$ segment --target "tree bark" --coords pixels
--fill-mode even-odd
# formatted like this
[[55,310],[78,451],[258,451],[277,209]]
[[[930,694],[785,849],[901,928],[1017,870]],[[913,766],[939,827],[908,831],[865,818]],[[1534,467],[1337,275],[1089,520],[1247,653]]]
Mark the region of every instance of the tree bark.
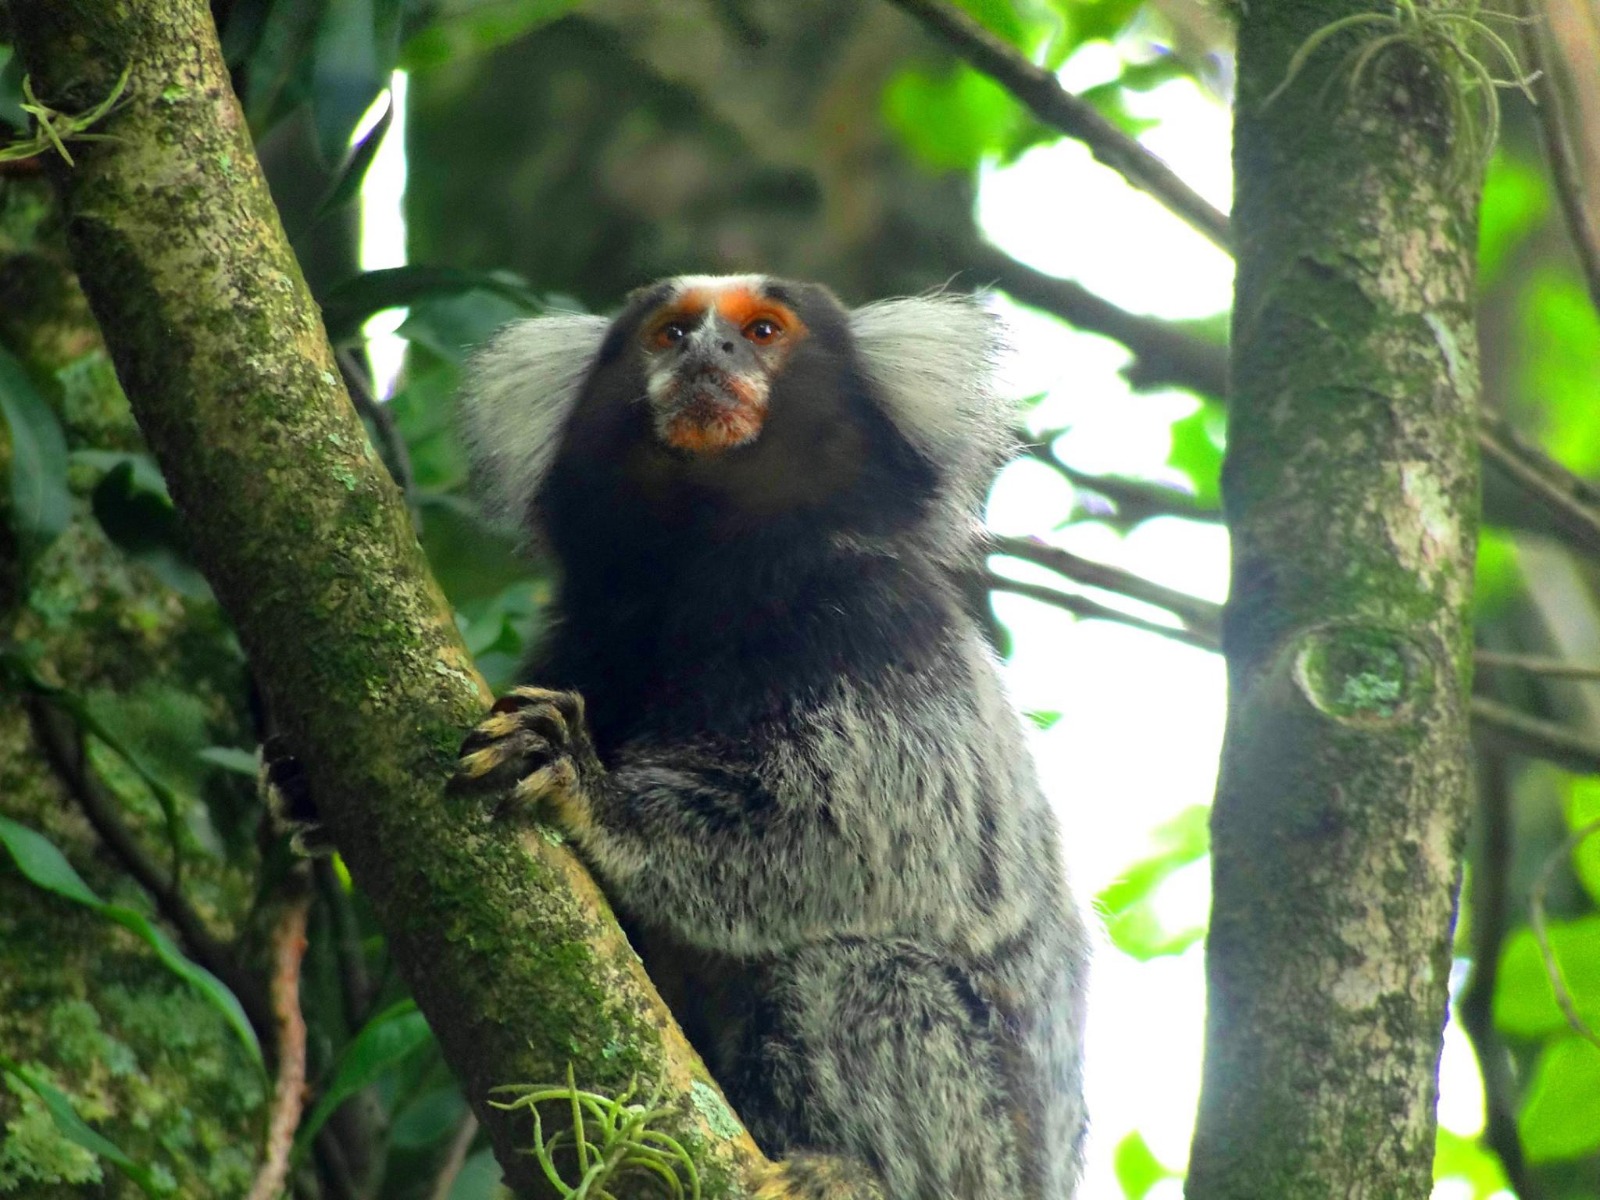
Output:
[[241,637],[263,694],[304,764],[334,841],[386,929],[390,948],[518,1192],[553,1195],[527,1149],[529,1123],[488,1105],[494,1085],[560,1082],[571,1065],[580,1087],[616,1093],[636,1078],[644,1094],[660,1080],[673,1112],[659,1125],[693,1153],[705,1196],[741,1195],[764,1163],[654,991],[588,875],[569,851],[535,829],[517,833],[443,794],[459,742],[489,699],[420,553],[405,506],[371,449],[345,394],[319,318],[271,205],[202,0],[12,0],[12,27],[36,92],[59,110],[84,110],[105,97],[127,67],[127,98],[96,132],[110,138],[73,144],[76,167],[55,163],[73,258],[141,428],[162,467],[203,569]]
[[1470,664],[1468,617],[1477,510],[1474,260],[1478,165],[1451,119],[1450,78],[1408,41],[1394,42],[1353,85],[1348,55],[1390,28],[1359,24],[1327,40],[1275,99],[1295,51],[1327,24],[1352,13],[1396,11],[1347,0],[1240,5],[1235,214],[1239,263],[1233,337],[1233,397],[1223,491],[1235,558],[1224,629],[1231,701],[1214,817],[1214,905],[1208,949],[1209,1008],[1202,1099],[1187,1188],[1191,1198],[1426,1197],[1431,1189],[1437,1067],[1447,1000],[1452,925],[1470,788],[1466,697]]

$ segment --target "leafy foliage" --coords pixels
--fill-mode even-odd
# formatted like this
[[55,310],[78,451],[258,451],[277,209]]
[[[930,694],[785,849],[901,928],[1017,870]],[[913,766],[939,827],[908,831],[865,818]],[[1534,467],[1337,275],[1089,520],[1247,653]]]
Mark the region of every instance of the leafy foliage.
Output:
[[[508,532],[487,526],[468,497],[467,465],[454,433],[453,399],[466,355],[504,321],[573,304],[546,279],[505,273],[517,230],[487,229],[483,260],[356,270],[353,209],[375,157],[397,129],[390,110],[352,138],[398,67],[466,96],[521,94],[517,55],[530,38],[561,32],[574,44],[616,48],[643,80],[619,126],[630,140],[578,159],[552,134],[525,169],[551,178],[600,180],[606,204],[637,203],[625,247],[633,284],[665,263],[686,267],[761,244],[750,231],[781,227],[786,242],[810,250],[876,218],[875,237],[917,246],[927,285],[955,269],[925,230],[925,174],[972,181],[1058,139],[989,78],[910,44],[870,48],[888,63],[869,94],[852,94],[828,72],[850,51],[828,28],[785,50],[839,90],[834,125],[797,149],[776,134],[791,117],[784,88],[754,89],[741,112],[705,100],[706,82],[660,30],[619,29],[573,0],[234,0],[216,5],[229,63],[309,277],[316,282],[330,336],[362,363],[372,316],[404,308],[405,368],[384,411],[409,464],[403,476],[421,541],[481,671],[502,689],[538,633],[548,581]],[[8,653],[52,645],[31,686],[89,738],[88,773],[110,788],[137,840],[158,847],[207,916],[227,905],[191,879],[204,856],[247,862],[260,897],[272,898],[287,874],[284,847],[260,827],[253,754],[226,731],[265,729],[241,692],[223,715],[214,696],[141,677],[157,624],[180,612],[186,633],[160,654],[240,656],[184,546],[178,517],[155,465],[127,429],[113,386],[67,383],[92,352],[47,361],[8,309],[0,319],[0,416],[4,416],[5,536],[18,552],[0,576]],[[358,1148],[371,1166],[363,1195],[406,1200],[439,1171],[467,1110],[427,1028],[389,971],[381,935],[336,863],[320,874],[301,991],[316,1096],[296,1136],[303,1177],[327,1170],[326,1148]],[[1547,453],[1577,473],[1600,473],[1600,324],[1562,247],[1555,209],[1520,112],[1489,170],[1480,236],[1487,397]],[[1498,951],[1493,1044],[1478,1050],[1514,1061],[1512,1105],[1528,1160],[1555,1179],[1590,1178],[1600,1157],[1600,1052],[1577,1036],[1556,1003],[1522,901],[1531,870],[1571,831],[1600,816],[1595,779],[1512,770],[1505,801],[1518,815],[1506,938]],[[1140,132],[1140,99],[1177,77],[1202,78],[1224,53],[1139,0],[965,0],[962,6],[1003,41],[1053,70],[1086,49],[1112,65],[1085,97],[1123,129]],[[1521,523],[1483,531],[1476,609],[1484,643],[1550,654],[1600,644],[1600,613],[1585,564],[1554,560],[1533,505]],[[27,885],[125,928],[259,1054],[240,1000],[174,942],[128,874],[95,875],[109,860],[19,819],[0,795],[0,840]],[[1121,869],[1097,897],[1115,955],[1170,961],[1204,934],[1200,914],[1173,914],[1174,883],[1207,864],[1206,810],[1189,807],[1149,833],[1149,853]],[[1198,507],[1220,503],[1225,412],[1210,398],[1168,424],[1162,445],[1106,480],[1106,504],[1073,508],[1050,534],[1131,543],[1150,515],[1131,486],[1186,480]],[[1553,895],[1549,936],[1581,1016],[1600,1023],[1600,838],[1579,847]],[[21,1059],[0,1063],[9,1081],[38,1099],[63,1135],[157,1195],[162,1173],[118,1149],[136,1117],[76,1111],[41,1068]],[[660,183],[692,176],[730,147],[763,168],[685,222]],[[1508,1186],[1499,1158],[1475,1136],[1441,1129],[1435,1171],[1486,1197]],[[1122,1194],[1139,1200],[1177,1177],[1136,1128],[1104,1130]],[[616,85],[571,63],[556,73],[564,122],[588,136],[597,99]],[[741,4],[718,1],[687,17],[729,29],[754,80],[769,48]],[[111,616],[85,584],[91,542],[141,599]],[[1373,67],[1421,6],[1407,3],[1370,25],[1387,43],[1321,39],[1305,57],[1349,45]],[[1584,710],[1593,685],[1516,683],[1524,707],[1553,714]],[[534,118],[503,100],[477,104],[475,133],[508,145]],[[488,1198],[499,1174],[480,1139],[453,1182],[454,1200]],[[14,62],[0,70],[0,120],[22,131],[23,77]],[[483,198],[457,213],[411,211],[414,242],[442,223],[483,224]],[[0,180],[0,261],[15,251],[17,198]],[[264,940],[254,904],[234,908],[242,945]],[[1029,713],[1040,734],[1061,735],[1066,703]],[[829,189],[850,174],[872,175],[872,186],[840,203]],[[1219,342],[1222,315],[1174,329]],[[890,132],[897,162],[862,136],[867,125]],[[1458,54],[1478,89],[1465,102],[1486,103],[1494,89]],[[1061,205],[1073,238],[1099,237]],[[1465,899],[1467,923],[1481,926],[1476,884]],[[1157,753],[1170,730],[1135,731]]]

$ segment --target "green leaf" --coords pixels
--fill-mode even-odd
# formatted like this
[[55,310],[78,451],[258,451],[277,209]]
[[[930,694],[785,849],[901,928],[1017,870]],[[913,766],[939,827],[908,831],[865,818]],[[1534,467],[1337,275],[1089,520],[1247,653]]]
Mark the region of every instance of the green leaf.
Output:
[[[155,465],[144,456],[128,454],[112,464],[91,495],[91,508],[108,538],[133,559],[152,571],[167,585],[190,599],[210,598],[210,586],[189,558],[187,538],[163,483],[152,488],[150,474]],[[114,455],[95,455],[102,459],[118,457]]]
[[1116,1146],[1113,1162],[1114,1170],[1127,1200],[1142,1200],[1157,1183],[1165,1179],[1177,1178],[1178,1174],[1162,1164],[1155,1156],[1139,1132],[1135,1131],[1125,1136]]
[[1042,731],[1047,731],[1056,725],[1064,715],[1058,711],[1035,710],[1024,713],[1025,717],[1038,729]]
[[146,453],[97,449],[77,449],[70,452],[69,459],[74,464],[85,464],[105,474],[126,464],[130,472],[132,488],[171,501],[164,477],[152,456]]
[[486,272],[446,267],[405,266],[361,273],[334,287],[323,300],[323,312],[330,339],[338,343],[352,340],[369,317],[387,309],[411,306],[425,300],[479,291],[502,297],[514,306],[516,315],[527,315],[539,309],[538,298],[523,280],[508,272]]
[[25,877],[37,886],[72,901],[98,910],[105,904],[82,879],[57,847],[41,834],[7,817],[0,816],[0,839]]
[[577,7],[579,0],[448,0],[436,8],[434,21],[406,40],[400,52],[400,64],[403,69],[415,71],[482,54],[515,40]]
[[209,746],[198,751],[195,756],[201,761],[230,772],[252,778],[258,774],[258,762],[254,752],[233,747]]
[[[1600,820],[1600,779],[1593,776],[1573,776],[1569,785],[1568,800],[1568,822],[1574,833]],[[1600,905],[1600,831],[1595,831],[1584,838],[1575,849],[1573,857],[1574,870],[1580,882],[1595,902]]]
[[1475,619],[1480,623],[1505,613],[1513,600],[1521,594],[1524,586],[1515,539],[1491,527],[1481,527],[1478,535],[1473,603]]
[[1065,15],[1071,26],[1071,36],[1074,46],[1093,40],[1112,41],[1127,25],[1142,6],[1144,0],[1054,0],[1055,6]]
[[62,1092],[20,1064],[0,1055],[0,1071],[12,1077],[38,1095],[62,1136],[93,1154],[104,1159],[132,1180],[147,1196],[158,1197],[170,1194],[175,1188],[171,1182],[158,1179],[150,1169],[134,1161],[114,1143],[88,1126],[73,1108],[70,1099]]
[[1509,257],[1543,221],[1549,206],[1549,197],[1542,170],[1502,150],[1491,160],[1484,182],[1478,245],[1478,285],[1481,293],[1493,287]]
[[[1551,981],[1531,929],[1519,928],[1506,940],[1498,970],[1493,1008],[1496,1027],[1505,1033],[1523,1038],[1542,1038],[1568,1030],[1568,1022],[1555,1002]],[[1591,1026],[1600,1025],[1600,915],[1593,914],[1565,922],[1551,921],[1547,927],[1550,943],[1580,1014]]]
[[209,1004],[219,1012],[245,1046],[255,1064],[259,1067],[262,1063],[259,1044],[253,1029],[237,998],[229,988],[207,970],[185,957],[162,931],[153,926],[141,913],[120,906],[107,904],[100,908],[101,915],[127,929],[152,947],[157,957],[170,971],[196,989]]
[[1159,848],[1156,854],[1137,863],[1098,895],[1097,905],[1105,915],[1105,927],[1112,942],[1125,953],[1140,960],[1181,953],[1205,935],[1202,927],[1196,926],[1170,932],[1158,917],[1154,902],[1157,891],[1173,874],[1201,860],[1209,850],[1209,806],[1197,805],[1186,809],[1151,835]]
[[1531,1162],[1581,1158],[1600,1149],[1600,1048],[1574,1035],[1546,1046],[1540,1054],[1518,1123],[1524,1149]]
[[1522,395],[1537,398],[1541,440],[1550,454],[1570,470],[1587,477],[1600,472],[1600,423],[1594,419],[1600,391],[1600,321],[1576,268],[1565,262],[1535,271],[1519,301],[1520,344],[1524,351],[1518,380]]
[[1437,1132],[1433,1171],[1434,1179],[1464,1179],[1473,1187],[1473,1200],[1485,1200],[1510,1190],[1503,1167],[1498,1157],[1479,1143],[1477,1139],[1461,1135],[1441,1126]]
[[21,87],[21,80],[24,73],[20,60],[10,45],[0,45],[0,120],[14,129],[24,129],[31,118],[21,106],[25,99]]
[[322,162],[332,164],[345,160],[352,133],[372,104],[385,91],[398,54],[398,22],[393,3],[382,0],[337,0],[325,6],[316,33],[311,79],[312,110]]
[[277,122],[297,110],[309,100],[311,68],[315,60],[314,45],[326,0],[274,0],[270,13],[263,14],[254,31],[241,24],[238,37],[229,37],[224,44],[230,63],[239,63],[242,56],[247,90],[244,98],[248,121],[257,140]]
[[1193,489],[1196,503],[1204,507],[1216,507],[1220,502],[1220,479],[1225,440],[1225,415],[1220,405],[1207,402],[1190,415],[1171,424],[1171,447],[1167,461],[1168,465],[1180,471],[1188,478]]
[[52,408],[33,383],[20,362],[0,348],[0,411],[9,427],[11,444],[10,493],[13,526],[24,545],[34,554],[47,546],[65,529],[71,518],[71,499],[67,484],[67,449],[61,426]]
[[130,931],[150,946],[164,966],[195,988],[231,1025],[258,1068],[262,1063],[258,1041],[236,997],[221,981],[182,955],[167,937],[140,913],[103,901],[82,879],[56,846],[36,831],[0,815],[0,839],[25,877],[37,886],[86,907]]
[[914,66],[901,69],[886,85],[881,102],[882,117],[918,161],[933,170],[973,170],[987,157],[1012,158],[1028,145],[1053,135],[1042,129],[1000,84],[964,65],[939,75]]
[[394,1146],[409,1149],[420,1149],[436,1144],[452,1132],[468,1109],[458,1088],[451,1086],[428,1091],[407,1104],[398,1112],[390,1129],[389,1141]]
[[509,321],[528,316],[539,308],[511,293],[482,289],[470,289],[454,295],[437,294],[412,304],[407,318],[398,331],[416,347],[420,345],[449,364],[459,364],[496,330]]
[[487,1148],[472,1155],[466,1160],[451,1189],[448,1200],[494,1200],[501,1195],[500,1186],[502,1174],[492,1149]]
[[295,1157],[297,1161],[304,1155],[316,1133],[337,1108],[352,1095],[373,1083],[433,1039],[425,1020],[412,1001],[404,1000],[374,1016],[340,1054],[323,1095],[296,1134]]
[[315,216],[319,219],[347,205],[357,198],[368,171],[393,123],[394,115],[394,95],[391,89],[385,93],[386,104],[381,116],[347,155],[333,182],[315,210]]

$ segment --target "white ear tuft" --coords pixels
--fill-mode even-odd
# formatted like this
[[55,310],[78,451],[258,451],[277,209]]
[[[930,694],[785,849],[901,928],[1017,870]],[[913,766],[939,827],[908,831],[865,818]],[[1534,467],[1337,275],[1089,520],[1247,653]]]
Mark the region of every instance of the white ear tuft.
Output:
[[997,392],[995,377],[1004,348],[1003,323],[975,297],[953,293],[886,300],[857,309],[850,313],[850,324],[863,364],[890,416],[906,438],[932,461],[939,475],[946,517],[971,522],[998,467],[1014,451],[1016,412]]
[[462,403],[463,434],[480,484],[486,509],[493,517],[521,525],[529,523],[529,505],[553,462],[565,420],[573,407],[610,323],[601,316],[558,315],[520,321],[504,327],[470,359]]

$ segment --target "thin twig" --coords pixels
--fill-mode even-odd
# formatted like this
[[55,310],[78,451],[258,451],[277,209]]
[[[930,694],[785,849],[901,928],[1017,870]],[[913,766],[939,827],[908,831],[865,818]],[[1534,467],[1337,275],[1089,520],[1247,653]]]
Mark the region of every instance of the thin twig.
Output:
[[301,968],[307,944],[306,932],[310,898],[304,888],[285,907],[273,932],[274,965],[271,988],[276,1027],[277,1074],[264,1158],[247,1200],[275,1200],[285,1188],[295,1131],[300,1121],[305,1099],[307,1033],[299,998]]
[[1600,774],[1600,744],[1561,725],[1530,716],[1513,707],[1476,695],[1471,702],[1471,713],[1475,731],[1508,750],[1553,763],[1582,774]]
[[429,1196],[429,1200],[448,1200],[455,1182],[466,1160],[479,1126],[475,1116],[469,1111],[463,1115],[453,1135]]
[[1600,556],[1600,500],[1592,486],[1545,456],[1522,443],[1506,423],[1482,414],[1478,440],[1486,462],[1495,465],[1523,490],[1542,503],[1572,545],[1590,555]]
[[950,256],[952,262],[970,270],[976,279],[990,283],[1021,303],[1055,315],[1076,328],[1109,337],[1125,346],[1135,357],[1124,374],[1138,390],[1177,386],[1220,398],[1227,394],[1228,348],[1198,338],[1169,321],[1124,310],[1073,281],[1048,274],[1018,260],[989,243],[975,239]]
[[1176,616],[1193,632],[1214,644],[1220,641],[1221,605],[1154,582],[1126,570],[1085,558],[1035,539],[1018,537],[995,537],[990,539],[989,548],[992,553],[1011,556],[1045,567],[1081,584],[1117,593],[1167,610]]
[[945,0],[889,0],[914,17],[970,65],[1002,85],[1044,123],[1085,144],[1097,160],[1121,174],[1129,184],[1149,194],[1223,250],[1230,250],[1231,240],[1228,217],[1193,190],[1158,157],[1109,122],[1092,105],[1064,90],[1050,71],[1035,64]]
[[1579,664],[1553,657],[1478,650],[1475,654],[1475,663],[1480,668],[1505,668],[1555,678],[1600,681],[1600,666]]
[[1080,595],[1062,592],[1053,588],[1007,578],[991,571],[982,573],[982,581],[989,589],[1019,595],[1058,608],[1084,619],[1103,619],[1162,636],[1186,645],[1213,652],[1220,650],[1218,641],[1199,632],[1184,628],[1164,625],[1122,611]]
[[1530,892],[1530,922],[1555,999],[1571,1028],[1586,1040],[1600,1048],[1600,1035],[1581,1015],[1567,985],[1562,969],[1549,942],[1546,917],[1545,900],[1549,882],[1555,868],[1563,862],[1588,838],[1600,832],[1600,820],[1595,820],[1575,830],[1549,855],[1538,874]]
[[1533,0],[1523,0],[1524,20],[1517,21],[1527,74],[1536,99],[1537,123],[1550,173],[1593,305],[1600,313],[1600,229],[1592,217],[1581,170],[1568,135],[1561,89],[1549,69],[1541,34],[1543,18]]
[[1097,493],[1116,505],[1117,516],[1132,525],[1155,516],[1168,516],[1209,524],[1222,523],[1222,514],[1219,509],[1202,505],[1192,496],[1172,486],[1115,476],[1100,476],[1077,470],[1056,457],[1049,444],[1057,434],[1051,433],[1032,443],[1023,436],[1024,453],[1059,472],[1077,489]]

